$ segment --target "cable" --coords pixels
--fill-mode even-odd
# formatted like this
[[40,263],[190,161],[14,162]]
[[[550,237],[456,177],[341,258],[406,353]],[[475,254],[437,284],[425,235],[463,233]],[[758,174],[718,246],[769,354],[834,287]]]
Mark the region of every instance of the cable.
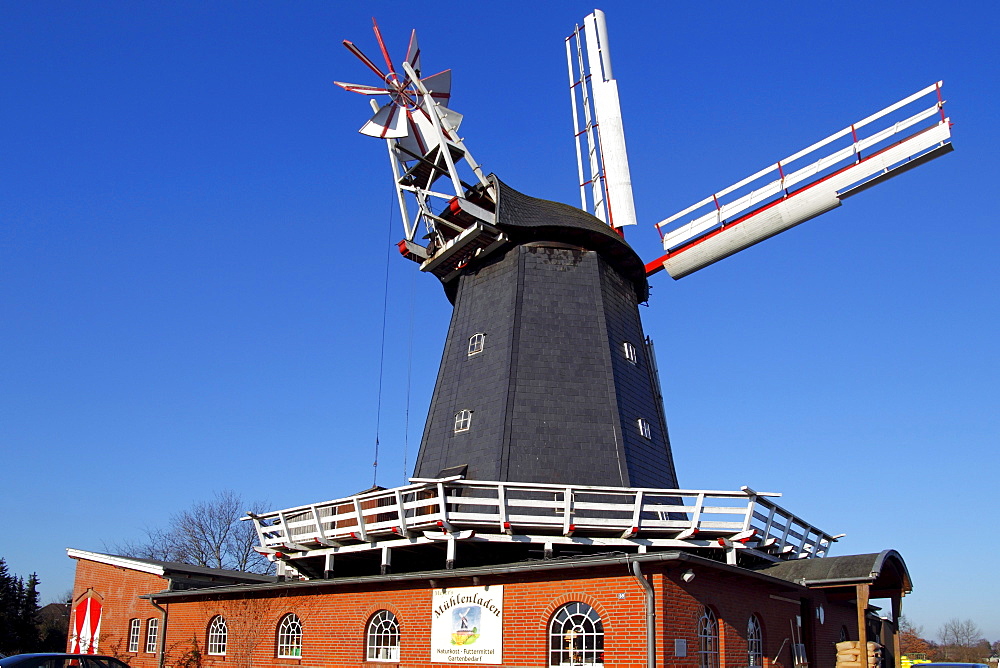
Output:
[[416,274],[411,271],[409,325],[408,342],[407,371],[406,392],[404,426],[403,480],[403,485],[407,484],[408,480],[408,441],[409,429],[408,431],[411,388],[412,356],[413,345],[415,290],[415,284]]
[[[377,486],[377,476],[380,438],[380,420],[384,364],[384,355],[386,332],[387,310],[389,287],[389,270],[392,244],[390,240],[386,248],[386,254],[383,307],[380,351],[377,408],[373,471],[373,487]],[[392,239],[392,221],[394,202],[391,198],[388,218],[389,238]]]

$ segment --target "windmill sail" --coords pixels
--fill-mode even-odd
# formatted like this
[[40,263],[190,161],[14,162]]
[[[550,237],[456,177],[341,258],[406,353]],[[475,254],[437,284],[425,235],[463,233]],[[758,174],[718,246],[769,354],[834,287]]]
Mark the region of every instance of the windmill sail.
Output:
[[602,11],[596,10],[584,19],[584,28],[577,26],[572,35],[566,39],[566,49],[581,194],[581,207],[615,228],[637,224],[617,84],[613,76],[605,17]]
[[[952,150],[950,139],[950,119],[945,116],[940,92],[943,82],[938,82],[712,195],[657,224],[667,254],[647,265],[647,276],[665,268],[673,278],[678,279],[794,226],[839,206],[848,197]],[[932,105],[913,114],[913,106],[930,96],[937,96]],[[892,123],[880,130],[873,130],[877,121]],[[678,226],[678,221],[691,215],[696,217]],[[905,112],[913,115],[890,122]],[[837,141],[848,145],[837,149]]]

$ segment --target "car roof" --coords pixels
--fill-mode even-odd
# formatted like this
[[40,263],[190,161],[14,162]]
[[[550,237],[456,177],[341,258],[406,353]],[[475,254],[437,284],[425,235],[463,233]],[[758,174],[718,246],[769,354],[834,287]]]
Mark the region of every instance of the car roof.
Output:
[[45,652],[47,653],[32,653],[12,655],[5,658],[0,658],[0,666],[13,666],[21,662],[29,659],[48,658],[98,658],[105,659],[113,657],[107,655],[91,654],[83,654],[61,653]]

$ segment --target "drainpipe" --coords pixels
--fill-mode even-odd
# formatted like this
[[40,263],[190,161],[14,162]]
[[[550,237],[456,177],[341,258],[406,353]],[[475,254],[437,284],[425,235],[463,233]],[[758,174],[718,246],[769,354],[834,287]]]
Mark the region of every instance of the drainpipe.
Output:
[[[161,627],[159,635],[159,641],[158,654],[157,658],[158,662],[158,668],[164,668],[165,658],[165,646],[167,630],[168,610],[156,603],[154,599],[150,598],[149,602],[161,612]],[[172,580],[168,579],[167,591],[172,591]]]
[[655,619],[654,590],[650,584],[643,575],[638,561],[631,561],[631,571],[644,590],[645,608],[646,640],[646,664],[647,668],[656,668],[655,629]]

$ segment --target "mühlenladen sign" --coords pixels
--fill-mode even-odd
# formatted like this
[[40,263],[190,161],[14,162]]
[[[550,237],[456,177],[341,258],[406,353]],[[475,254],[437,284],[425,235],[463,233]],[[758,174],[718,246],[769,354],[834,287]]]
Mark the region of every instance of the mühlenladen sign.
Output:
[[459,663],[502,664],[502,627],[503,585],[494,586],[433,589],[431,631],[431,662]]

